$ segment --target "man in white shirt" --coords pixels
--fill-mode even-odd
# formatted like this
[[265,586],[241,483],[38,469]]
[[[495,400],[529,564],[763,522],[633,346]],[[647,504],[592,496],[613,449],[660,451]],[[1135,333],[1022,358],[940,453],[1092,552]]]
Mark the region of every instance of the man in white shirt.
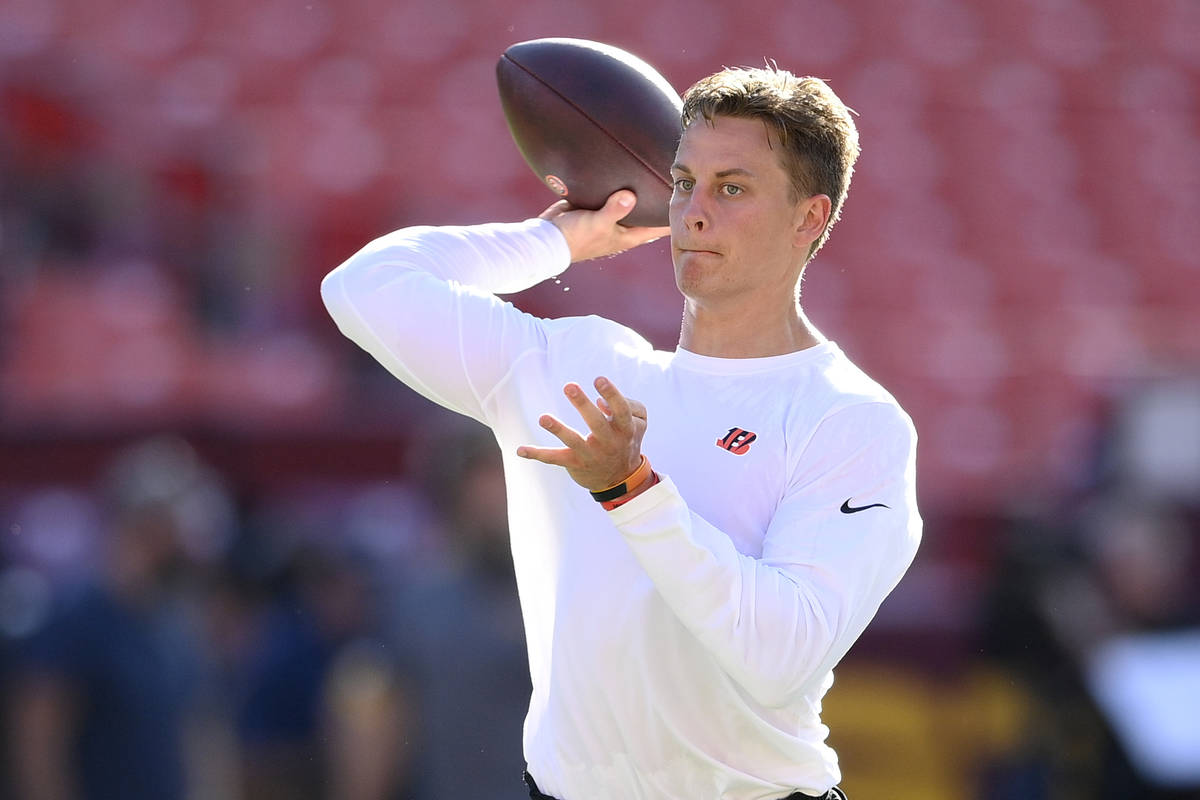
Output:
[[576,263],[633,247],[669,231],[618,226],[636,199],[617,191],[598,212],[571,209],[562,201],[526,223],[400,230],[372,242],[325,278],[322,297],[341,330],[415,391],[491,427],[504,455],[512,551],[524,619],[533,689],[523,737],[531,796],[575,800],[838,798],[839,766],[819,713],[834,669],[914,558],[922,527],[915,503],[915,431],[893,397],[859,370],[806,319],[799,302],[800,276],[840,213],[859,148],[849,111],[822,81],[774,69],[735,70],[705,78],[685,93],[669,228],[677,284],[685,300],[677,350],[658,352],[632,330],[600,317],[538,319],[495,296],[529,287]]

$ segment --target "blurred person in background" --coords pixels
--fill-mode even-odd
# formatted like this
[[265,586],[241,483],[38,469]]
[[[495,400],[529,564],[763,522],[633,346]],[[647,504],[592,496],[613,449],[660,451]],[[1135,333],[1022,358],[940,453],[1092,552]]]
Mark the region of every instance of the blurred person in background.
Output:
[[1002,665],[1030,697],[1032,725],[1021,752],[1008,764],[992,765],[989,799],[1080,798],[1107,800],[1135,796],[1149,800],[1192,798],[1200,791],[1200,738],[1192,710],[1176,716],[1200,690],[1200,682],[1185,675],[1200,676],[1200,588],[1195,579],[1200,549],[1200,382],[1177,381],[1145,387],[1125,398],[1100,436],[1099,459],[1088,465],[1085,491],[1062,508],[1012,519],[998,571],[987,596],[981,628],[985,657]]
[[[1195,580],[1195,527],[1181,507],[1120,493],[1090,501],[1058,518],[1024,518],[1011,521],[1005,553],[986,596],[981,627],[981,658],[1003,668],[1019,691],[1027,695],[1030,727],[1005,762],[986,765],[988,800],[1070,799],[1111,800],[1132,796],[1153,799],[1193,797],[1200,780],[1184,790],[1172,789],[1138,766],[1128,745],[1117,733],[1121,720],[1111,715],[1093,677],[1108,647],[1134,647],[1177,634],[1200,631],[1200,617]],[[1167,727],[1155,723],[1151,708],[1121,693],[1119,702],[1140,718],[1133,726],[1167,735]],[[1138,673],[1116,678],[1130,691],[1138,693]],[[1200,651],[1196,651],[1190,670],[1200,676]]]
[[292,553],[261,602],[248,608],[248,637],[234,667],[235,721],[241,759],[242,797],[258,800],[352,800],[387,800],[398,787],[402,765],[395,758],[405,720],[395,670],[375,631],[374,604],[363,568],[336,544],[311,542]]
[[226,789],[230,796],[270,800],[390,800],[400,795],[404,764],[395,757],[409,723],[395,663],[377,629],[378,600],[363,556],[338,536],[325,501],[297,502],[294,495],[258,500],[209,590],[207,606],[212,659],[223,688],[221,694],[235,754],[235,784]]
[[188,732],[192,695],[202,668],[201,645],[184,595],[194,557],[211,552],[227,533],[228,504],[219,480],[181,439],[161,438],[141,443],[118,455],[100,489],[105,523],[102,554],[93,577],[83,585],[65,587],[56,613],[22,646],[9,688],[9,737],[16,795],[23,800],[140,800],[182,800],[188,792]]
[[392,578],[386,602],[396,652],[404,665],[415,723],[402,755],[414,780],[411,800],[433,800],[445,797],[487,797],[496,800],[515,800],[528,796],[519,780],[522,755],[520,739],[530,688],[524,636],[509,544],[503,467],[494,440],[484,428],[447,422],[428,431],[416,453],[438,452],[436,461],[423,460],[417,472],[426,476],[427,491],[443,527],[440,552]]
[[1079,558],[1040,588],[1039,602],[1056,636],[1076,659],[1084,660],[1090,651],[1108,640],[1121,635],[1182,629],[1200,624],[1197,614],[1197,590],[1194,575],[1195,532],[1191,530],[1184,509],[1170,502],[1116,492],[1088,504],[1077,513],[1075,548]]

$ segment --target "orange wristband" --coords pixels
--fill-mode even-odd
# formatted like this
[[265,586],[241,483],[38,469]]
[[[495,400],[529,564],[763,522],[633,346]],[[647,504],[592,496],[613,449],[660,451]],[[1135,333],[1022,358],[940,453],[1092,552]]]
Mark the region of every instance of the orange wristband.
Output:
[[647,480],[642,481],[640,485],[635,486],[627,493],[614,500],[601,502],[601,506],[607,511],[611,511],[635,498],[646,490],[655,485],[660,481],[659,475],[652,471]]
[[604,502],[614,500],[626,494],[645,480],[652,472],[648,458],[643,454],[641,458],[641,462],[635,471],[625,479],[605,489],[590,492],[593,498],[598,502]]

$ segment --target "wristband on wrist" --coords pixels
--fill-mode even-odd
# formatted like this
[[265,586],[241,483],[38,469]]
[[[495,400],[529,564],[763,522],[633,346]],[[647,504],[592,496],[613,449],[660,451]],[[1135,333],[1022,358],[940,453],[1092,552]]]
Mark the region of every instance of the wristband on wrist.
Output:
[[645,479],[651,471],[650,464],[648,459],[643,453],[639,466],[625,479],[607,488],[590,492],[593,498],[598,502],[603,502],[613,500],[627,493]]
[[611,511],[634,499],[646,490],[659,483],[660,479],[657,473],[651,472],[648,479],[644,480],[641,484],[633,488],[626,494],[616,499],[609,501],[601,502],[601,507],[607,511]]
[[639,466],[632,474],[622,481],[606,489],[590,492],[593,498],[604,506],[606,510],[610,510],[627,501],[658,481],[658,477],[653,471],[647,457],[643,453]]

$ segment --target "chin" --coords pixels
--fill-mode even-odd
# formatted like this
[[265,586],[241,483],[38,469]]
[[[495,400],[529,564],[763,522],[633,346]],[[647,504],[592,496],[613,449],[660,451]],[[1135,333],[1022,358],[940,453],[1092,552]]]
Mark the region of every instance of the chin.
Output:
[[676,263],[674,271],[675,283],[678,290],[686,297],[691,297],[699,288],[701,281],[701,277],[696,269],[681,266]]
[[676,286],[680,293],[688,300],[696,304],[701,304],[706,300],[713,300],[718,294],[717,290],[719,287],[699,276],[684,273],[676,275]]

